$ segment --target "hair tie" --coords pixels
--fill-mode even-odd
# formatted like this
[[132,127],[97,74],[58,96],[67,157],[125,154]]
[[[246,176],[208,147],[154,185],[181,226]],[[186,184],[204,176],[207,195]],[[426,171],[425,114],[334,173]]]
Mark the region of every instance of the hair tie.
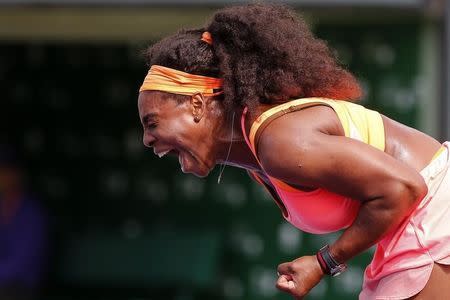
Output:
[[205,42],[210,45],[212,45],[213,42],[210,32],[206,31],[204,32],[203,32],[201,40]]

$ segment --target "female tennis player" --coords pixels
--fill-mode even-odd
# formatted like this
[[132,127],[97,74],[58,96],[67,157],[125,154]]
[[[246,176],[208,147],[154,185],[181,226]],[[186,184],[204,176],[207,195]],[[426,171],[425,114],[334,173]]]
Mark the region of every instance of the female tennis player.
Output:
[[315,253],[279,265],[277,287],[301,300],[325,275],[335,276],[345,271],[347,261],[373,245],[377,245],[373,260],[366,269],[360,299],[450,299],[450,204],[449,143],[441,144],[431,137],[357,104],[362,90],[356,79],[338,64],[325,43],[314,37],[302,19],[288,8],[276,5],[251,4],[226,8],[216,12],[207,27],[194,30],[183,30],[158,42],[145,51],[150,69],[140,89],[138,104],[140,118],[144,128],[143,143],[161,157],[169,153],[178,156],[182,171],[204,177],[218,164],[230,165],[246,169],[252,178],[265,187],[272,194],[285,219],[303,231],[320,234],[343,230],[341,235],[333,244],[325,245]]

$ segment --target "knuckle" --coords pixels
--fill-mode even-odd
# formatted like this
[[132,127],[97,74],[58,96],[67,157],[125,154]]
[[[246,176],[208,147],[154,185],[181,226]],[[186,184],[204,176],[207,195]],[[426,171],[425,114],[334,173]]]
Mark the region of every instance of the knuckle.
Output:
[[301,262],[295,261],[297,262],[293,262],[292,265],[292,269],[295,270],[301,270],[304,266]]
[[293,274],[295,273],[296,269],[296,268],[294,264],[290,264],[287,269],[288,269],[289,272]]
[[294,261],[292,264],[293,267],[297,268],[301,266],[301,262],[297,261]]

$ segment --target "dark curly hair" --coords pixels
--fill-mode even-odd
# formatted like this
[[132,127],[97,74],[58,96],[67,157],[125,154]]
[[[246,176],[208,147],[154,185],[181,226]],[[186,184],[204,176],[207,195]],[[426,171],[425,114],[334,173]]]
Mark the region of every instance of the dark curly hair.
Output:
[[[356,79],[337,63],[336,59],[324,41],[315,38],[306,24],[294,11],[283,5],[273,4],[248,4],[225,8],[216,12],[208,25],[203,28],[190,30],[181,30],[176,34],[160,41],[144,51],[148,66],[156,64],[193,74],[224,78],[224,91],[223,100],[225,108],[230,111],[237,107],[248,106],[250,110],[260,103],[281,103],[293,99],[305,97],[323,97],[342,100],[355,101],[361,97],[361,88]],[[212,46],[201,40],[203,31],[210,31],[213,41]]]

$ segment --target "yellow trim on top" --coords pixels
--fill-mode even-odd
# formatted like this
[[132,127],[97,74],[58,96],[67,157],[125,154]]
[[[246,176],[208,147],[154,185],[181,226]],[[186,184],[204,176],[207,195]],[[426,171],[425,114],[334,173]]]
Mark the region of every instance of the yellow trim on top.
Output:
[[360,105],[351,102],[315,97],[310,98],[304,98],[290,101],[274,107],[264,112],[255,120],[250,129],[249,139],[252,147],[255,153],[255,148],[254,141],[257,130],[269,117],[276,113],[284,110],[288,113],[291,107],[315,103],[328,105],[335,111],[343,127],[344,131],[346,137],[355,138],[375,147],[381,151],[385,151],[385,133],[383,121],[380,114],[374,110],[367,109]]
[[439,156],[446,148],[445,146],[441,146],[438,150],[434,155],[432,159],[432,161],[438,157],[439,157]]
[[250,129],[249,138],[252,145],[254,145],[254,139],[257,131],[261,124],[265,122],[269,117],[278,112],[284,110],[288,111],[290,107],[304,104],[308,104],[314,102],[322,103],[326,103],[325,98],[303,98],[301,99],[293,100],[276,106],[262,113],[253,123]]

